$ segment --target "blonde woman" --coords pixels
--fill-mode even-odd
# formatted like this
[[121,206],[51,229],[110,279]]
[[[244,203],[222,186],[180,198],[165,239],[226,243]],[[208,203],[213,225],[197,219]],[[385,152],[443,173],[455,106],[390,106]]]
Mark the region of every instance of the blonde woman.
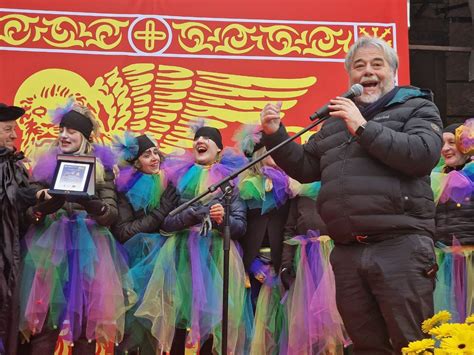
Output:
[[[21,292],[21,310],[20,331],[30,343],[24,353],[39,354],[53,354],[58,335],[72,343],[74,354],[95,354],[96,343],[119,343],[123,335],[125,310],[133,293],[126,278],[127,272],[126,262],[108,227],[117,219],[117,206],[113,172],[114,160],[111,153],[103,147],[93,144],[99,133],[97,120],[86,107],[74,104],[54,112],[53,122],[59,125],[58,138],[50,151],[39,159],[33,170],[33,185],[38,186],[37,203],[29,212],[33,224],[25,237],[26,247],[23,265]],[[63,195],[50,195],[47,188],[51,186],[57,154],[76,155],[92,155],[96,157],[96,195],[72,199]]]

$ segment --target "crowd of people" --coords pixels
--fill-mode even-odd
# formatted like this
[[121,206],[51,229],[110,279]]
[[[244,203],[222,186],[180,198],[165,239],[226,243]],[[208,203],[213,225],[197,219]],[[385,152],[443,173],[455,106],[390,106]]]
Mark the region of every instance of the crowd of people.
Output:
[[[281,103],[268,103],[261,112],[260,125],[243,127],[234,137],[237,147],[225,147],[219,130],[196,119],[192,149],[181,155],[165,155],[147,132],[125,132],[109,146],[98,145],[99,121],[87,107],[73,101],[50,114],[58,129],[57,139],[29,171],[23,163],[24,156],[15,149],[17,121],[25,112],[19,107],[0,104],[0,354],[53,354],[59,338],[68,342],[74,354],[94,354],[97,344],[114,344],[115,354],[184,354],[186,348],[202,354],[222,353],[224,232],[230,232],[227,336],[225,354],[344,354],[395,354],[411,341],[424,339],[420,324],[437,310],[447,309],[461,322],[474,311],[474,230],[472,141],[474,120],[444,127],[429,90],[395,84],[398,65],[397,52],[381,39],[361,36],[348,51],[345,62],[350,85],[361,84],[364,92],[352,100],[340,96],[329,101],[330,117],[304,145],[292,141],[235,178],[228,208],[224,192],[218,189],[176,213],[171,212],[288,138],[280,113]],[[58,155],[76,157],[94,156],[94,194],[61,193],[53,189]]]

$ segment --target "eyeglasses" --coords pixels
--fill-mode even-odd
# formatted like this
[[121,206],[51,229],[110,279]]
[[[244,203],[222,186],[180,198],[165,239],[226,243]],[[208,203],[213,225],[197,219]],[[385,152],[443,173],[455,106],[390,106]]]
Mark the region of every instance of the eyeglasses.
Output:
[[202,135],[203,136],[198,136],[194,138],[194,142],[195,141],[199,140],[199,138],[203,138],[202,139],[207,141],[211,138],[210,137]]

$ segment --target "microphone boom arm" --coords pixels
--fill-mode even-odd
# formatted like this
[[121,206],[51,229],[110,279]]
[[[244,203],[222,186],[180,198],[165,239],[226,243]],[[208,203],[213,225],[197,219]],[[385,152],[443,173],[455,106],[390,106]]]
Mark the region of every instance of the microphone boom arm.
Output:
[[208,189],[195,197],[179,206],[169,213],[173,216],[187,208],[210,193],[215,191],[222,186],[224,186],[243,172],[256,164],[264,159],[278,149],[299,137],[305,133],[329,118],[331,117],[328,115],[311,123],[311,124],[285,140],[269,150],[266,153],[254,160],[253,160],[241,168],[235,171],[225,178],[218,182],[208,187]]

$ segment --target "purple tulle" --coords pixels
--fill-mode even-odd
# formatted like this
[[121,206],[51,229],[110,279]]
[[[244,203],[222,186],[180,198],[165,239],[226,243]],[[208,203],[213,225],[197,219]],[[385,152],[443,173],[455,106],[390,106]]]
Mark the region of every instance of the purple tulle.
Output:
[[63,106],[61,106],[53,110],[48,111],[48,113],[51,117],[51,121],[54,125],[58,125],[61,123],[63,116],[67,113],[71,111],[75,103],[74,99],[70,98],[67,103]]
[[38,162],[42,162],[34,166],[32,170],[32,176],[34,181],[38,181],[45,182],[51,185],[57,163],[57,156],[58,152],[57,148],[47,152],[38,158]]
[[[222,153],[221,158],[219,164],[213,164],[210,170],[209,179],[210,179],[209,184],[214,184],[226,177],[230,175],[249,161],[242,154],[238,153],[235,149],[231,148],[225,148]],[[237,186],[238,180],[238,176],[232,180],[235,186]]]
[[161,169],[164,170],[169,181],[171,181],[176,187],[179,180],[190,168],[195,162],[193,154],[191,152],[187,152],[182,155],[171,155],[167,157],[161,165]]
[[[191,328],[196,330],[201,328],[199,322],[200,318],[200,314],[206,302],[206,289],[201,268],[202,268],[201,264],[199,248],[199,234],[194,234],[188,238],[188,242],[191,262],[192,286],[192,299],[191,322]],[[199,344],[199,332],[194,331],[190,333],[189,339],[192,345]]]
[[452,171],[447,174],[446,179],[444,183],[444,188],[440,198],[440,202],[444,203],[450,199],[458,203],[464,202],[466,198],[470,198],[470,197],[474,191],[474,186],[471,180],[465,175],[458,171]]
[[94,155],[100,160],[102,164],[106,169],[111,170],[117,163],[117,157],[110,147],[104,146],[105,145],[94,144]]
[[349,341],[345,334],[341,319],[336,308],[335,297],[335,279],[328,258],[327,252],[322,244],[328,242],[322,242],[318,239],[319,233],[314,231],[308,231],[307,235],[297,236],[290,240],[290,244],[301,244],[301,252],[295,282],[290,290],[288,302],[288,354],[321,354],[334,347],[346,345]]
[[135,181],[134,177],[138,175],[137,173],[136,175],[137,170],[132,166],[125,166],[119,168],[119,173],[117,177],[116,178],[115,183],[118,191],[128,191]]
[[220,164],[225,166],[227,167],[229,172],[234,172],[234,171],[248,163],[248,159],[240,152],[233,148],[224,148],[222,152],[221,157]]

